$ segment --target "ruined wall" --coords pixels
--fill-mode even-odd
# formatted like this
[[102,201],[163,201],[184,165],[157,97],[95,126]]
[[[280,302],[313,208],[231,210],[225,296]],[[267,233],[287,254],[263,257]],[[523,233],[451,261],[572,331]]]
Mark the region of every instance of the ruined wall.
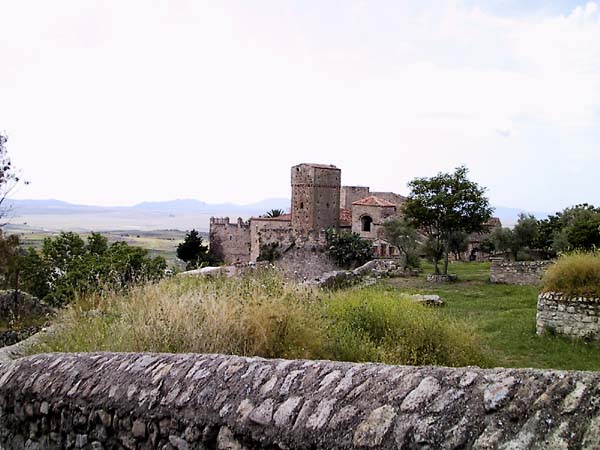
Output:
[[228,218],[217,218],[211,217],[210,222],[209,243],[210,241],[210,251],[214,256],[228,264],[250,262],[251,242],[250,224],[239,218],[235,224],[231,224]]
[[542,371],[526,369],[494,369],[391,366],[320,361],[290,361],[217,355],[171,354],[99,354],[54,354],[38,355],[0,364],[0,447],[7,449],[44,449],[48,448],[201,450],[284,449],[425,449],[597,449],[600,445],[600,419],[598,401],[600,394],[600,374],[593,372]]
[[598,320],[600,315],[600,298],[572,297],[566,296],[561,293],[550,292],[540,293],[538,298],[536,324],[536,329],[538,334],[543,334],[547,332],[577,338],[589,340],[600,340],[600,324]]
[[301,164],[291,168],[292,202],[291,210],[292,218],[292,227],[300,232],[317,231],[331,227],[339,228],[341,171],[334,166],[330,166],[310,164]]
[[291,228],[291,223],[289,219],[283,220],[260,218],[252,218],[250,222],[251,234],[250,238],[251,242],[251,246],[250,261],[256,261],[260,254],[260,249],[261,245],[277,242],[283,247],[289,244],[294,234]]
[[[383,230],[381,225],[385,219],[396,215],[396,208],[394,207],[373,206],[367,205],[353,205],[352,216],[352,231],[361,235],[362,238],[373,239],[383,236]],[[367,215],[372,218],[371,231],[362,231],[362,218]]]
[[492,260],[490,271],[490,281],[493,283],[498,283],[518,285],[534,285],[539,283],[548,266],[554,261],[516,261],[516,262],[500,260]]
[[370,191],[369,187],[359,186],[342,186],[340,193],[340,203],[341,207],[351,210],[353,202],[366,198],[370,195]]

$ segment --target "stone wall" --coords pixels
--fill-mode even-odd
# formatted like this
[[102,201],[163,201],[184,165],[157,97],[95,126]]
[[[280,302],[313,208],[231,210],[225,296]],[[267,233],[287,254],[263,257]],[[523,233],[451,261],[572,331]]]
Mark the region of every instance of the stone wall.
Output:
[[[251,232],[250,236],[251,242],[251,246],[250,261],[256,261],[260,254],[260,247],[270,243],[279,242],[281,246],[289,245],[294,235],[289,218],[284,220],[261,218],[251,218]],[[281,238],[281,241],[276,240]]]
[[250,223],[239,218],[235,224],[230,223],[229,218],[217,218],[211,217],[209,237],[210,243],[210,252],[217,258],[227,264],[240,263],[246,263],[250,261],[251,245]]
[[536,324],[537,334],[554,333],[561,335],[589,340],[600,340],[600,325],[599,321],[600,311],[600,298],[572,297],[566,296],[561,293],[550,292],[540,293],[538,298]]
[[45,449],[49,448],[198,450],[287,449],[519,449],[596,449],[600,447],[600,420],[598,401],[600,394],[600,374],[592,372],[541,371],[526,369],[494,369],[391,366],[320,361],[290,361],[217,355],[171,354],[98,354],[54,354],[38,355],[0,364],[0,447],[6,449]]
[[545,271],[553,261],[531,261],[527,262],[523,261],[512,262],[503,260],[492,260],[490,271],[490,281],[493,283],[498,283],[518,285],[534,285],[539,283]]
[[[373,192],[369,195],[372,195],[377,197],[388,201],[395,204],[395,205],[400,206],[406,201],[407,197],[397,194],[393,192]],[[398,208],[398,212],[401,212],[401,208]]]
[[[359,234],[362,237],[368,239],[375,239],[383,236],[383,227],[382,225],[385,220],[396,215],[396,206],[355,205],[353,204],[352,215],[352,232]],[[362,231],[362,218],[368,215],[372,220],[370,231]]]
[[370,188],[362,186],[342,186],[340,193],[340,201],[341,207],[346,209],[351,210],[353,202],[363,199],[370,196]]

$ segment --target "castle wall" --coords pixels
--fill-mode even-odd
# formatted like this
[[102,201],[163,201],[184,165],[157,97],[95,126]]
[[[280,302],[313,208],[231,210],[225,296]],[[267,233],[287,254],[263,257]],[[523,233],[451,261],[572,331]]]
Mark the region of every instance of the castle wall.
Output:
[[340,191],[341,181],[341,170],[333,166],[329,166],[310,164],[301,164],[291,168],[292,201],[291,212],[292,216],[291,227],[301,232],[316,231],[332,227],[339,228]]
[[289,241],[292,235],[291,223],[290,220],[282,220],[262,218],[252,218],[250,221],[250,240],[251,244],[250,257],[250,261],[256,261],[260,254],[260,249],[261,245],[265,245],[271,243],[279,242],[281,246],[285,246],[287,241]]
[[340,193],[340,201],[341,207],[351,210],[353,202],[363,199],[371,195],[369,187],[359,186],[342,186]]
[[210,252],[218,259],[228,264],[241,263],[246,263],[250,261],[251,249],[251,235],[249,222],[244,222],[240,217],[234,225],[230,223],[229,218],[210,218],[210,230],[209,234],[210,246]]
[[211,354],[91,353],[68,354],[52,353],[0,362],[0,448],[15,450],[72,448],[99,449],[257,450],[262,449],[398,449],[402,448],[461,449],[600,449],[600,420],[598,413],[600,374],[596,372],[519,369],[496,369],[395,366],[324,361],[279,360]]

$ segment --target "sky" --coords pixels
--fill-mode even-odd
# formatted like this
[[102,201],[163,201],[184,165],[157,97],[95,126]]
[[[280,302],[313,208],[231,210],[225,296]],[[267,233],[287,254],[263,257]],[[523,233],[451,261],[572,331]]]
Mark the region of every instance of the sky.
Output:
[[492,204],[538,211],[555,211],[576,203],[600,203],[600,2],[527,0],[456,1],[266,0],[248,1],[54,0],[0,0],[0,131],[8,135],[7,152],[30,184],[17,189],[14,198],[53,198],[76,203],[100,205],[131,205],[139,202],[189,198],[212,202],[250,203],[266,198],[290,196],[290,166],[304,162],[335,164],[342,169],[342,183],[407,194],[407,181],[467,165],[472,179],[486,188]]

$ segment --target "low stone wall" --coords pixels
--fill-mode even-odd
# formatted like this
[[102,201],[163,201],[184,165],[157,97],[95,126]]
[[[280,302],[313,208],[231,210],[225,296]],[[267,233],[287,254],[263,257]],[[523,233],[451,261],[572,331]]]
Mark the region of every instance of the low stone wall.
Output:
[[382,259],[377,259],[368,262],[361,266],[353,270],[337,270],[323,273],[316,277],[305,282],[308,284],[315,285],[322,288],[331,289],[336,289],[357,284],[365,280],[365,278],[370,278],[374,283],[374,278],[409,276],[418,276],[419,272],[410,270],[405,271],[400,268],[400,264],[398,260]]
[[600,311],[600,298],[572,297],[566,296],[561,293],[550,292],[540,293],[538,298],[536,324],[537,334],[543,334],[547,332],[554,333],[566,336],[591,340],[600,340],[600,325],[599,321]]
[[518,285],[534,285],[539,283],[545,271],[554,261],[520,261],[512,262],[501,260],[492,260],[490,271],[490,281],[493,283],[498,283]]
[[600,373],[499,369],[416,367],[297,360],[291,361],[216,355],[128,354],[98,353],[94,354],[52,354],[38,355],[0,364],[0,449],[82,448],[87,449],[217,449],[221,450],[264,449],[363,449],[367,448],[494,449],[600,449],[600,417],[597,400],[600,395]]

